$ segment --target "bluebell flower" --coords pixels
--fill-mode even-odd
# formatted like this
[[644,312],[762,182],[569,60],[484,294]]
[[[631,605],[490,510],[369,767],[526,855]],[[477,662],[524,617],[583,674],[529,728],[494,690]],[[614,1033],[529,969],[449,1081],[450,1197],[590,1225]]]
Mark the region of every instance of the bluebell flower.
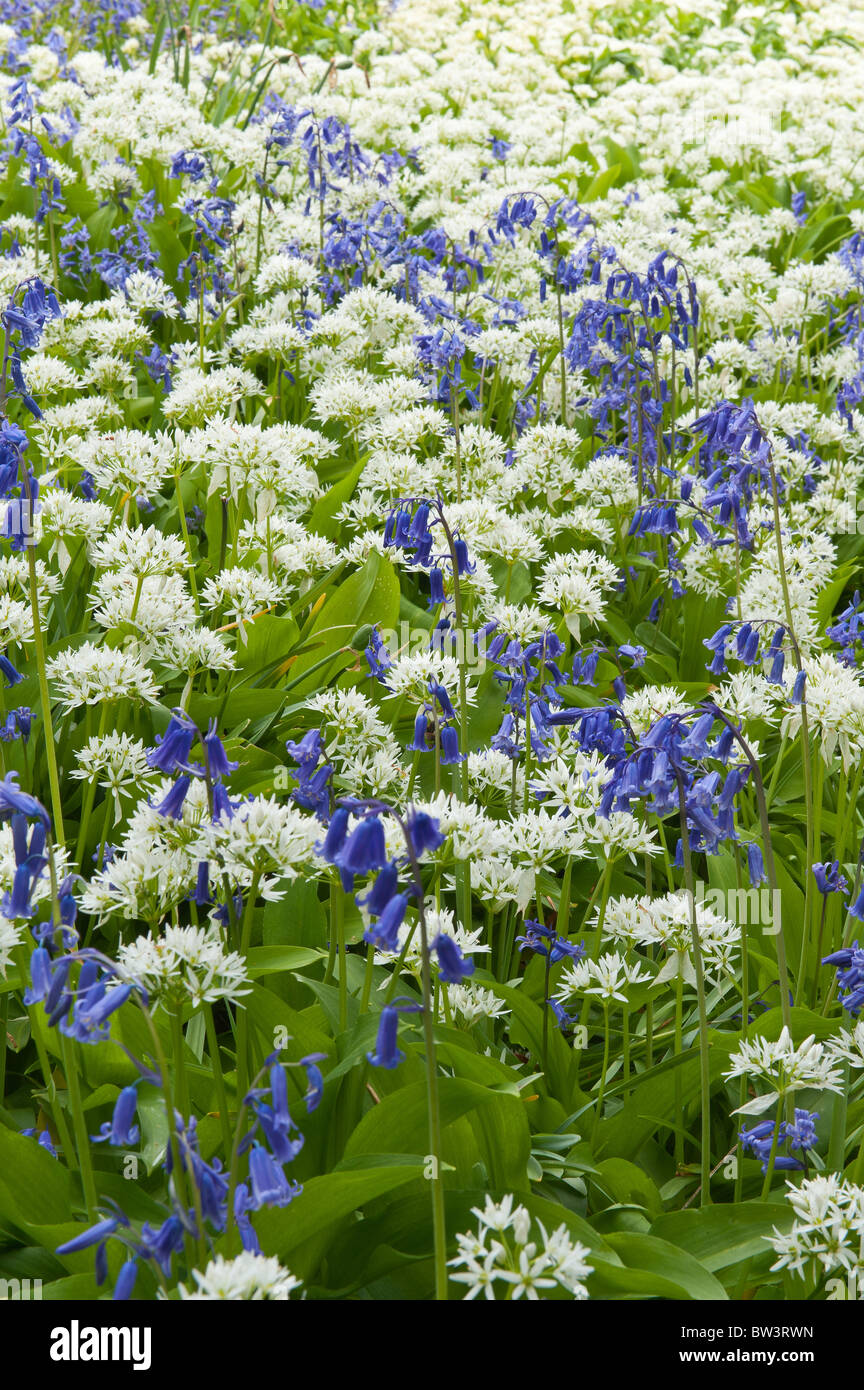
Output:
[[299,1183],[292,1183],[287,1180],[281,1166],[261,1144],[255,1143],[251,1150],[249,1162],[250,1196],[256,1207],[287,1206],[301,1191]]
[[548,998],[544,1001],[552,1013],[558,1027],[563,1032],[574,1026],[578,1019],[578,1014],[572,1014],[568,1013],[563,1004],[555,998]]
[[839,860],[824,862],[817,862],[812,865],[812,870],[819,892],[824,896],[835,893],[848,891],[848,883],[845,877],[841,874]]
[[234,1193],[234,1217],[241,1240],[243,1250],[255,1253],[260,1253],[260,1244],[253,1226],[249,1217],[249,1212],[256,1209],[256,1204],[246,1183],[239,1183]]
[[[822,963],[834,966],[837,972],[836,980],[840,993],[840,1003],[851,1017],[857,1017],[864,1005],[864,951],[855,940],[850,947],[845,947],[823,958]],[[856,905],[864,898],[863,889]]]
[[467,755],[460,752],[458,733],[453,725],[446,725],[441,728],[440,734],[441,754],[441,766],[447,766],[464,762]]
[[192,744],[198,734],[197,726],[187,717],[183,711],[178,709],[174,711],[164,735],[156,737],[156,746],[147,752],[146,758],[149,768],[168,774],[187,767]]
[[317,852],[329,863],[336,863],[345,845],[348,825],[350,818],[350,809],[344,806],[337,806],[330,820],[324,840],[316,848]]
[[516,938],[517,943],[525,949],[549,959],[550,965],[566,958],[577,961],[584,958],[586,951],[584,943],[571,943],[564,937],[558,935],[553,927],[547,926],[533,919],[526,919],[525,924],[526,930],[525,934]]
[[74,1254],[99,1244],[117,1231],[121,1224],[128,1225],[128,1221],[122,1222],[119,1216],[104,1219],[57,1247],[56,1253],[62,1255]]
[[464,957],[458,944],[453,937],[440,932],[430,943],[430,949],[435,951],[438,958],[439,978],[446,984],[458,984],[475,972],[475,962]]
[[57,1159],[58,1155],[50,1134],[47,1129],[43,1129],[37,1132],[36,1128],[28,1128],[21,1131],[22,1135],[36,1138],[39,1145],[53,1157]]
[[121,1090],[114,1107],[111,1121],[105,1121],[100,1128],[99,1135],[90,1135],[93,1143],[109,1142],[112,1146],[130,1147],[138,1142],[140,1132],[138,1126],[133,1124],[138,1102],[137,1086],[131,1085]]
[[383,868],[387,862],[384,828],[378,816],[366,816],[353,830],[339,853],[338,860],[339,866],[348,873],[357,875],[370,873]]
[[430,746],[428,742],[429,726],[429,716],[425,707],[417,715],[415,719],[413,740],[406,746],[407,751],[426,752],[430,750]]
[[10,770],[0,782],[0,821],[10,818],[14,814],[19,813],[31,819],[37,819],[50,829],[50,817],[46,809],[37,799],[22,791],[18,786],[18,773]]
[[395,860],[391,860],[380,870],[372,886],[365,896],[356,896],[357,906],[363,907],[370,916],[377,916],[381,914],[396,892],[398,884],[398,867]]
[[203,742],[207,757],[209,770],[211,777],[215,778],[228,776],[238,768],[240,762],[233,762],[229,761],[217,732],[217,723],[214,718],[209,724],[207,733],[204,737]]
[[172,1257],[184,1250],[184,1225],[177,1214],[170,1214],[159,1228],[155,1228],[146,1222],[142,1226],[139,1250],[142,1257],[154,1260],[166,1278],[170,1277]]
[[308,1088],[305,1098],[307,1113],[311,1113],[318,1108],[323,1095],[324,1079],[319,1067],[318,1062],[326,1060],[326,1054],[320,1053],[314,1053],[300,1059],[300,1063],[305,1069],[307,1078]]
[[36,909],[31,900],[31,894],[47,862],[44,858],[29,858],[16,867],[11,891],[4,892],[0,905],[0,912],[8,919],[28,919],[34,915]]
[[406,819],[406,827],[414,852],[417,857],[426,852],[433,852],[443,845],[446,838],[442,832],[438,821],[428,813],[411,808],[408,812]]
[[369,925],[364,934],[364,940],[380,949],[394,952],[398,950],[399,944],[398,932],[404,918],[408,902],[408,893],[401,893],[393,896],[382,910],[377,920]]
[[182,816],[184,803],[191,784],[191,775],[185,774],[177,778],[170,790],[155,808],[159,814],[167,818],[178,819]]
[[747,846],[747,858],[749,879],[752,886],[758,886],[765,881],[766,877],[762,853],[760,846],[756,842],[750,841]]
[[398,1047],[398,1025],[400,1012],[421,1012],[421,1006],[412,1001],[395,1001],[382,1009],[379,1021],[375,1051],[366,1053],[371,1065],[387,1069],[395,1069],[404,1059],[404,1054]]
[[136,1280],[138,1267],[136,1259],[130,1259],[123,1264],[118,1274],[113,1295],[113,1301],[126,1301],[131,1297]]
[[23,681],[24,677],[14,666],[4,654],[0,654],[0,673],[5,679],[7,687],[11,687]]

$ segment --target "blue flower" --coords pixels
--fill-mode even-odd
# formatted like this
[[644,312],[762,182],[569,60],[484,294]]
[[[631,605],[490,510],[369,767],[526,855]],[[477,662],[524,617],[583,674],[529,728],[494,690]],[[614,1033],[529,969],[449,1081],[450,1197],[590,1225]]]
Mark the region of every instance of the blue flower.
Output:
[[844,892],[848,891],[848,883],[845,877],[841,874],[839,860],[824,862],[817,862],[812,865],[812,871],[820,893],[826,896],[833,893]]
[[191,775],[185,774],[177,778],[170,790],[155,809],[161,815],[167,818],[178,819],[182,816],[184,803],[191,784]]
[[287,1181],[281,1166],[261,1144],[255,1143],[252,1148],[249,1161],[250,1191],[251,1198],[256,1208],[276,1206],[281,1207],[288,1205],[300,1192],[300,1184]]
[[386,905],[377,920],[369,926],[364,934],[364,939],[380,949],[393,952],[397,951],[399,947],[398,933],[406,912],[408,901],[408,893],[395,894]]
[[307,1113],[311,1113],[317,1109],[323,1095],[324,1081],[323,1076],[317,1063],[326,1059],[326,1054],[320,1053],[314,1053],[300,1059],[300,1063],[306,1071],[308,1089],[305,1099]]
[[[851,947],[843,948],[823,958],[822,963],[834,966],[837,970],[836,981],[841,992],[840,999],[842,1007],[847,1010],[852,1017],[857,1017],[864,1005],[864,951],[856,940]],[[864,898],[864,889],[855,905],[859,906]],[[849,910],[853,914],[851,906]],[[858,916],[857,912],[852,915]]]
[[127,1301],[131,1296],[136,1281],[138,1265],[135,1259],[125,1261],[119,1272],[113,1294],[113,1301]]
[[440,829],[439,822],[426,812],[416,810],[412,808],[408,813],[406,820],[406,827],[415,855],[418,857],[425,852],[433,852],[443,845],[446,838]]
[[207,733],[204,737],[203,742],[207,757],[210,775],[214,778],[228,776],[237,769],[240,763],[229,761],[217,732],[217,724],[214,718],[209,724]]
[[136,1085],[129,1085],[121,1091],[116,1101],[111,1121],[105,1121],[100,1128],[99,1134],[91,1137],[93,1143],[109,1142],[112,1146],[127,1147],[137,1144],[139,1137],[139,1127],[132,1123],[136,1112],[138,1100]]
[[74,1254],[99,1244],[116,1231],[122,1223],[128,1225],[128,1221],[123,1223],[119,1217],[110,1217],[102,1220],[94,1226],[65,1242],[56,1248],[56,1253],[61,1255]]
[[380,915],[395,894],[398,884],[398,868],[395,860],[390,860],[379,872],[372,887],[366,895],[362,897],[358,895],[356,899],[357,905],[364,908],[369,915],[374,917]]
[[752,886],[758,886],[765,881],[766,877],[761,848],[757,843],[751,841],[747,846],[747,857],[749,878]]
[[20,813],[30,819],[38,819],[50,830],[50,817],[44,806],[35,798],[19,789],[17,784],[18,773],[10,770],[0,782],[0,821],[7,819],[16,813]]
[[457,984],[474,973],[475,967],[474,961],[463,957],[460,947],[453,937],[440,932],[430,944],[430,949],[437,953],[439,968],[439,978],[446,984]]
[[338,865],[348,873],[356,875],[366,874],[383,868],[387,861],[384,829],[380,820],[375,816],[368,816],[359,822],[346,841],[338,856]]
[[345,844],[348,824],[350,819],[350,811],[348,807],[338,806],[333,813],[323,842],[315,846],[317,851],[328,863],[337,863]]
[[368,1059],[373,1066],[394,1070],[404,1059],[404,1054],[398,1047],[398,1025],[400,1012],[421,1012],[421,1006],[411,1001],[397,1002],[384,1006],[380,1016],[375,1051],[366,1053]]
[[149,767],[167,774],[187,767],[192,744],[198,733],[197,726],[179,709],[174,711],[164,735],[156,737],[156,746],[147,752],[146,759]]
[[8,688],[24,681],[24,676],[18,672],[14,666],[4,654],[0,654],[0,674],[5,678]]

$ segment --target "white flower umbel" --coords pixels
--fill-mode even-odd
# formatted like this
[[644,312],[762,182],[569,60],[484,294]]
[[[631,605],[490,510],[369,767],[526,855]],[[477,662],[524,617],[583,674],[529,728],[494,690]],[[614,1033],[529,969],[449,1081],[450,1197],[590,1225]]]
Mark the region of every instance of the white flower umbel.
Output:
[[302,1282],[281,1265],[277,1259],[245,1251],[231,1260],[219,1255],[210,1260],[204,1271],[194,1269],[191,1274],[198,1288],[191,1291],[183,1284],[177,1285],[180,1298],[185,1301],[220,1300],[247,1301],[288,1301],[291,1294],[302,1286]]
[[607,1006],[613,999],[628,1004],[627,987],[648,982],[652,977],[637,964],[628,963],[622,955],[612,952],[604,954],[597,962],[587,959],[572,964],[563,974],[555,997],[563,1003],[575,995],[596,996]]
[[837,1058],[825,1044],[816,1042],[815,1035],[810,1035],[796,1048],[785,1026],[776,1042],[759,1037],[743,1042],[730,1058],[730,1067],[724,1074],[727,1079],[743,1076],[752,1081],[762,1081],[771,1088],[767,1094],[757,1096],[739,1108],[736,1113],[751,1115],[761,1114],[775,1106],[779,1098],[803,1089],[830,1090],[842,1094],[842,1074],[837,1065]]
[[224,949],[218,927],[212,923],[207,927],[167,927],[162,937],[142,936],[119,947],[118,964],[125,977],[142,981],[154,1001],[176,1005],[189,1001],[194,1007],[224,999],[234,1002],[249,992],[250,986],[245,961],[239,953]]
[[[17,924],[4,916],[0,916],[0,973],[5,979],[7,967],[12,960],[15,949],[20,945],[23,938],[24,928],[22,924]],[[5,1037],[0,1042],[5,1047]]]
[[832,1173],[803,1179],[798,1187],[792,1180],[788,1184],[787,1199],[796,1215],[791,1231],[781,1232],[775,1226],[773,1235],[768,1238],[778,1258],[772,1268],[789,1270],[800,1277],[821,1277],[833,1273],[846,1277],[852,1272],[858,1276],[861,1290],[859,1297],[864,1298],[864,1282],[860,1278],[864,1273],[864,1189]]
[[482,1297],[489,1301],[546,1300],[560,1290],[573,1299],[585,1299],[589,1297],[585,1282],[594,1267],[588,1262],[589,1249],[573,1239],[563,1223],[549,1234],[540,1220],[533,1219],[524,1206],[514,1206],[514,1196],[508,1193],[498,1205],[488,1196],[484,1209],[471,1208],[478,1221],[477,1231],[457,1234],[458,1255],[449,1262],[452,1281],[466,1285],[465,1301]]

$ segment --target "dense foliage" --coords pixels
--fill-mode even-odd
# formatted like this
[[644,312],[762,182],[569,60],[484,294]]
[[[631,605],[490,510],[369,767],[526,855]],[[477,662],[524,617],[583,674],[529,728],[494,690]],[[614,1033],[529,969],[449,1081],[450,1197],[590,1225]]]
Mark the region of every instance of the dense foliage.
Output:
[[864,291],[864,9],[855,4],[558,0],[196,6],[128,0],[0,1],[2,77],[0,480],[0,1275],[7,1290],[39,1279],[44,1298],[505,1299],[818,1299],[864,1297],[864,972],[862,884]]

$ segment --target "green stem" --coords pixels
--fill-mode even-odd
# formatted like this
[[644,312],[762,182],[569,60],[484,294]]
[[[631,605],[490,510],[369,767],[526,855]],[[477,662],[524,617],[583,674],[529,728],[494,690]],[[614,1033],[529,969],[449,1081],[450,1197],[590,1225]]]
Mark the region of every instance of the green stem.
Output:
[[216,1092],[225,1156],[225,1163],[229,1163],[231,1155],[231,1139],[230,1116],[219,1047],[218,1038],[212,1006],[209,1002],[204,1002],[205,1027]]
[[[52,809],[54,841],[61,846],[65,844],[60,787],[50,697],[47,679],[45,649],[40,614],[34,537],[30,536],[27,545],[29,585],[34,634],[34,642],[40,697]],[[23,467],[20,472],[31,519],[33,515],[33,500],[27,467]]]
[[704,973],[698,923],[689,831],[687,821],[684,782],[679,773],[678,783],[679,803],[685,881],[690,909],[690,931],[697,990],[697,1003],[699,1019],[700,1055],[701,1151],[700,1158],[701,1179],[700,1206],[710,1205],[711,1150],[710,1105],[710,1070],[708,1028]]
[[98,1199],[91,1159],[89,1137],[84,1117],[77,1063],[70,1039],[61,1034],[61,1052],[69,1097],[79,1165],[88,1220],[95,1221]]

